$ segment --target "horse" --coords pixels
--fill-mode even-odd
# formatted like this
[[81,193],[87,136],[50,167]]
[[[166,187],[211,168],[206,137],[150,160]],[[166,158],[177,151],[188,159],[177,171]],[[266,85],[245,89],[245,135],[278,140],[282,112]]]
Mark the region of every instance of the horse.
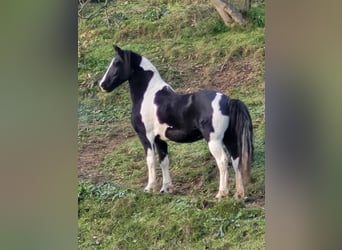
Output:
[[155,153],[157,151],[162,172],[162,185],[160,192],[172,192],[173,186],[169,171],[168,140],[180,143],[191,143],[204,138],[212,155],[215,159],[219,170],[219,188],[215,198],[220,199],[228,195],[228,152],[231,158],[233,167],[235,171],[236,189],[234,196],[237,199],[245,199],[245,186],[249,182],[250,171],[253,155],[253,130],[252,121],[247,106],[238,99],[232,99],[222,93],[211,90],[203,90],[188,94],[176,93],[171,86],[162,79],[157,69],[147,58],[129,50],[123,50],[114,44],[115,55],[99,83],[101,90],[105,92],[110,92],[128,80],[132,104],[131,123],[143,146],[148,168],[148,182],[144,190],[146,192],[156,191],[156,175],[155,170],[156,166]]

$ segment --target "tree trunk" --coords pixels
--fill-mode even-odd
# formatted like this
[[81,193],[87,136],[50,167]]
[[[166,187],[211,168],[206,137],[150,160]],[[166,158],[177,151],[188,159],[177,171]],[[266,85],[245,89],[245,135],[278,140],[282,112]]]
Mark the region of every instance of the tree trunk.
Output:
[[244,18],[243,18],[241,14],[232,4],[224,2],[220,0],[211,0],[212,4],[213,4],[223,20],[226,25],[230,27],[234,25],[234,22],[239,23],[237,24],[244,25],[246,22]]

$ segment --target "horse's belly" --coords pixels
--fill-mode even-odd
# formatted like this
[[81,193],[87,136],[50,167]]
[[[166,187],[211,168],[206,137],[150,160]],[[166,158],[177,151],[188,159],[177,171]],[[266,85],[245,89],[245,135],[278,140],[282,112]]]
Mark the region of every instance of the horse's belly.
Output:
[[196,141],[202,139],[203,137],[202,133],[197,129],[193,129],[189,130],[179,129],[170,127],[169,126],[165,132],[165,136],[169,139],[176,142],[183,143],[188,143]]

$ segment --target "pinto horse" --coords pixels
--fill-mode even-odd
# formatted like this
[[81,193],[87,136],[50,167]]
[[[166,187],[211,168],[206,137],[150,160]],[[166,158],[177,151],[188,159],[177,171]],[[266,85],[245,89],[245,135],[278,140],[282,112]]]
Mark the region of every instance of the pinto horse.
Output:
[[235,172],[236,182],[236,192],[234,196],[238,199],[245,198],[245,191],[244,186],[248,183],[253,154],[253,131],[251,117],[245,104],[237,99],[232,99],[221,93],[210,90],[205,90],[189,94],[177,94],[161,77],[155,66],[146,58],[132,51],[123,50],[114,45],[116,53],[103,77],[99,82],[99,86],[103,91],[110,92],[127,80],[129,84],[132,104],[131,122],[144,148],[148,169],[148,183],[144,190],[148,192],[156,190],[155,156],[155,150],[157,151],[162,172],[162,186],[160,192],[170,192],[172,188],[172,183],[169,171],[169,164],[167,140],[183,143],[190,143],[204,138],[208,145],[210,151],[215,159],[219,169],[219,188],[216,198],[220,199],[228,194],[228,155],[225,149],[229,152]]

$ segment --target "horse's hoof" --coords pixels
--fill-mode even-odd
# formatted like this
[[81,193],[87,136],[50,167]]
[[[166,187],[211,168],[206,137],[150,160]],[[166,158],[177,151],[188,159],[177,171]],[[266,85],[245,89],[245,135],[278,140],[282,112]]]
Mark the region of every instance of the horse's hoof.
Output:
[[226,191],[220,190],[215,197],[216,199],[221,200],[223,197],[228,196],[228,191]]
[[152,188],[146,187],[144,189],[145,194],[146,193],[151,193],[152,192]]
[[222,198],[222,196],[215,195],[217,196],[214,197],[218,200],[216,201],[220,201]]
[[162,188],[160,191],[160,193],[170,193],[168,189],[166,189]]
[[234,198],[237,200],[243,200],[247,198],[248,197],[245,197],[243,193],[238,193],[237,191],[234,195]]
[[167,186],[163,186],[160,191],[160,193],[172,193],[172,187],[174,186],[170,185],[165,185]]

